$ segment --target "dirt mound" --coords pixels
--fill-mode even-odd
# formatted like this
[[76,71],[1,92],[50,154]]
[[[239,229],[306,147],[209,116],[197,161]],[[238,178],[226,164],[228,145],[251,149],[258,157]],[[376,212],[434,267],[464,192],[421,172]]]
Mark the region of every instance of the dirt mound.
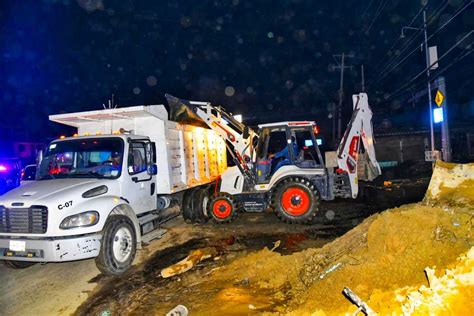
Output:
[[472,233],[474,220],[474,194],[472,188],[474,176],[474,164],[460,165],[438,163],[424,201],[389,210],[371,217],[341,237],[319,249],[310,249],[290,255],[284,256],[266,249],[240,258],[210,273],[206,281],[192,291],[205,293],[206,300],[205,304],[191,297],[183,300],[194,314],[224,313],[229,314],[239,314],[252,312],[283,313],[293,315],[314,315],[352,313],[357,309],[342,293],[343,287],[349,287],[377,313],[411,314],[416,313],[424,314],[428,311],[440,314],[448,312],[461,313],[474,310],[471,300],[473,292],[473,262],[474,250],[469,250],[474,244]]

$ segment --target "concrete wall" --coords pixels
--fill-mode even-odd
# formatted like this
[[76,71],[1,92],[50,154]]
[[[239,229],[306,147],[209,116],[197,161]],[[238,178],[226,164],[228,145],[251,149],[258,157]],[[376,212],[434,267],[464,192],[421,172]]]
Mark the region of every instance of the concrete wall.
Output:
[[400,163],[407,161],[425,161],[425,151],[429,143],[428,136],[424,134],[414,134],[410,135],[376,136],[375,148],[378,161],[396,161]]

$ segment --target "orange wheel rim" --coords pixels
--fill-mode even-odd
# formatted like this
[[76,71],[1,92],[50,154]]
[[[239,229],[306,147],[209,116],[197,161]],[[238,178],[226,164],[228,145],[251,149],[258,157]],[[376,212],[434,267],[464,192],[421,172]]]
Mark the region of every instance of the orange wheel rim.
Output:
[[310,198],[307,192],[300,188],[289,188],[284,191],[281,200],[281,204],[285,212],[293,216],[300,216],[305,214],[309,210],[310,206]]
[[232,205],[226,200],[219,200],[214,203],[212,210],[213,213],[217,218],[222,219],[228,218],[231,215],[232,211]]

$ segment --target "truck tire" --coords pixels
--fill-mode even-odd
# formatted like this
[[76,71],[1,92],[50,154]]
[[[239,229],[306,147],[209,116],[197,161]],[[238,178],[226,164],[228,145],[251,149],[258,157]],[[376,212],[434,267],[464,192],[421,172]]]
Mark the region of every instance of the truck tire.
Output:
[[195,189],[191,189],[184,192],[184,193],[181,206],[181,213],[185,222],[188,223],[194,223],[195,221],[195,216],[193,211],[192,210],[192,201],[194,190]]
[[198,223],[206,223],[208,219],[208,216],[206,215],[207,211],[207,207],[209,203],[210,198],[210,194],[208,188],[199,188],[193,195],[193,204],[192,202],[193,207],[192,208],[194,212],[197,224]]
[[283,222],[299,224],[312,224],[315,220],[318,211],[319,201],[319,195],[314,185],[309,180],[302,178],[288,178],[278,185],[272,196],[272,205],[275,213]]
[[8,261],[6,260],[2,262],[5,266],[11,269],[23,269],[27,268],[36,264],[36,262],[20,261]]
[[182,215],[186,223],[205,223],[208,219],[204,212],[206,210],[209,199],[209,190],[206,188],[198,188],[187,191],[183,197],[182,210]]
[[97,267],[101,272],[107,275],[120,275],[129,269],[132,264],[135,257],[137,241],[136,234],[133,223],[128,217],[121,215],[113,215],[108,220],[104,227],[100,251],[98,256],[95,259]]
[[228,223],[232,222],[235,218],[237,214],[235,201],[231,195],[223,193],[220,193],[216,196],[211,198],[208,209],[208,213],[213,221],[220,224],[224,223]]

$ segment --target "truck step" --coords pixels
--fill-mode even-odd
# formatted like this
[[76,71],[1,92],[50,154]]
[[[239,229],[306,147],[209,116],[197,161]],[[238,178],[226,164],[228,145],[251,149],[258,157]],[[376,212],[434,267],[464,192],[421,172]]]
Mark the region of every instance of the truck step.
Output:
[[151,213],[149,214],[148,214],[139,218],[138,220],[139,220],[140,225],[143,225],[152,221],[159,218],[161,216],[157,214],[153,214]]
[[151,242],[153,240],[161,238],[167,231],[166,229],[156,229],[142,236],[142,242],[147,244]]

